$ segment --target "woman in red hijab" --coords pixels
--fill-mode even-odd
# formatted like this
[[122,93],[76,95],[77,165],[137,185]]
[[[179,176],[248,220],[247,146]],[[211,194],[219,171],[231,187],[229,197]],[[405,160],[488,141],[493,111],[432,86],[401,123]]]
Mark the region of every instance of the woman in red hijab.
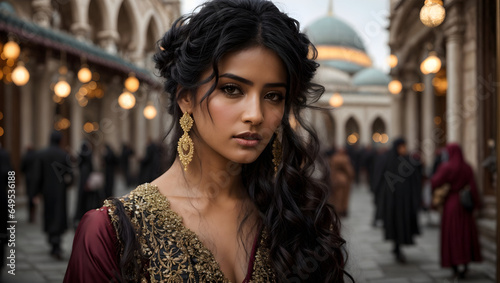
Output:
[[[451,267],[455,277],[464,278],[467,271],[467,266],[470,261],[481,261],[480,248],[476,223],[473,215],[473,211],[466,210],[460,201],[460,191],[469,185],[474,205],[474,210],[480,207],[480,200],[472,169],[464,160],[461,148],[458,144],[450,144],[446,146],[446,152],[448,155],[448,161],[443,160],[431,180],[433,190],[445,184],[450,184],[450,189],[448,194],[445,198],[443,206],[441,224],[441,263],[442,267]],[[463,270],[459,271],[459,265],[464,265]]]

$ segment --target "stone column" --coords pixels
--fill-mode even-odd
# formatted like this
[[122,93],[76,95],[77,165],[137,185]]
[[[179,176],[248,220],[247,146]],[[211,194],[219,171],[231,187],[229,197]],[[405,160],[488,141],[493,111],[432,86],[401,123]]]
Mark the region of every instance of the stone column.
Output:
[[424,76],[424,82],[425,88],[423,93],[422,102],[422,135],[423,139],[421,148],[423,152],[423,156],[426,166],[425,170],[428,174],[430,172],[434,158],[434,152],[436,147],[437,141],[434,135],[434,122],[435,112],[434,89],[432,83],[434,76],[433,74],[429,74]]
[[372,124],[369,124],[368,118],[366,114],[368,111],[366,107],[363,112],[365,112],[364,117],[360,118],[365,120],[360,123],[360,139],[359,144],[364,147],[370,145],[371,145],[372,137],[372,132],[371,134],[372,128]]
[[156,141],[160,141],[161,138],[163,138],[164,129],[162,129],[161,116],[161,112],[164,110],[161,108],[160,97],[157,91],[152,91],[150,101],[157,111],[157,114],[155,118],[149,121],[149,135]]
[[405,134],[407,145],[408,151],[415,151],[417,148],[419,143],[418,140],[418,130],[419,126],[418,115],[418,95],[413,89],[413,85],[418,82],[419,79],[415,71],[418,67],[414,65],[406,65],[405,72],[403,84],[403,90],[406,96],[404,109],[405,109]]
[[462,82],[463,68],[462,63],[463,57],[462,46],[464,34],[464,28],[461,10],[461,2],[456,3],[450,7],[445,24],[446,48],[446,65],[448,86],[447,95],[447,109],[446,113],[447,133],[447,142],[455,142],[461,144],[462,142],[462,129],[463,119],[461,111],[462,107]]
[[[336,129],[336,142],[335,146],[338,148],[344,147],[345,143],[346,145],[346,141],[345,126],[346,122],[345,117],[344,117],[340,115],[336,115],[338,116],[333,116],[335,117],[337,122],[338,122]],[[338,112],[335,114],[339,114]],[[338,110],[341,111],[341,109]]]
[[33,22],[43,27],[51,27],[52,9],[51,1],[49,0],[33,0],[32,2],[33,14]]
[[39,79],[35,82],[35,88],[37,92],[36,99],[36,117],[35,121],[36,133],[36,140],[35,138],[37,148],[42,148],[48,146],[50,134],[53,129],[53,121],[55,105],[52,98],[53,93],[50,89],[50,85],[54,76],[58,76],[57,70],[59,66],[59,61],[50,59],[48,56],[45,63],[37,66],[36,75],[32,77]]
[[91,28],[88,22],[88,18],[89,0],[80,0],[72,3],[73,15],[73,22],[70,28],[72,33],[75,37],[77,39],[81,41],[90,41],[90,32]]
[[85,42],[90,41],[89,37],[90,29],[91,29],[89,24],[84,22],[79,22],[77,23],[73,23],[71,26],[71,31],[77,40],[83,41]]
[[115,30],[103,30],[105,31],[100,31],[97,35],[98,41],[100,46],[109,53],[114,54],[118,53],[117,52],[117,42],[119,38],[119,33]]
[[71,109],[70,114],[70,119],[71,123],[70,128],[70,143],[72,147],[72,152],[74,153],[79,152],[84,136],[83,131],[83,107],[79,105],[78,101],[74,95],[70,95],[67,99],[69,99]]
[[[23,150],[29,145],[34,146],[33,123],[34,122],[33,115],[33,99],[34,101],[33,92],[33,77],[28,83],[20,88],[21,119],[20,123],[21,139],[21,149]],[[33,74],[33,70],[30,67],[29,71]]]
[[133,108],[135,116],[134,115],[135,123],[135,133],[131,133],[135,141],[135,148],[136,156],[140,159],[144,157],[145,151],[146,146],[149,138],[150,138],[147,133],[147,128],[146,119],[143,114],[143,110],[146,105],[147,101],[147,96],[144,92],[144,88],[140,88],[134,95],[136,96],[136,104],[134,108]]
[[405,111],[406,109],[405,115],[406,113],[405,122],[406,120],[405,127],[405,134],[407,145],[407,147],[410,152],[416,150],[418,145],[418,124],[417,101],[417,95],[418,95],[415,91],[411,89],[407,89],[406,92]]
[[13,117],[15,113],[13,107],[13,94],[14,96],[13,88],[16,86],[12,83],[4,85],[5,105],[6,105],[4,113],[4,117],[3,119],[5,123],[4,126],[4,130],[5,144],[2,145],[2,148],[7,148],[8,150],[12,150],[12,146],[14,141],[13,132],[14,125],[13,121]]
[[392,95],[391,112],[392,122],[391,120],[392,135],[389,139],[393,140],[403,135],[403,126],[404,118],[402,114],[403,105],[404,99],[402,93],[396,95]]
[[119,122],[119,115],[114,111],[113,106],[114,101],[117,99],[114,87],[109,87],[100,102],[102,104],[100,109],[101,113],[100,112],[101,122],[100,120],[101,127],[101,131],[104,136],[104,141],[108,144],[115,150],[120,148],[120,142],[119,129],[120,131]]

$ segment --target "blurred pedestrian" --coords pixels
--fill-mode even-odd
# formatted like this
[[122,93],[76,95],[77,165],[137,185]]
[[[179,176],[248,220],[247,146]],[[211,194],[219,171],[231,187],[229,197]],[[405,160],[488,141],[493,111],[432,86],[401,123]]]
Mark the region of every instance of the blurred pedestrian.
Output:
[[36,153],[32,146],[27,146],[26,151],[22,159],[21,166],[21,170],[24,174],[26,186],[26,190],[28,197],[28,207],[29,223],[33,223],[35,221],[36,213],[36,206],[38,202],[38,198],[35,197],[40,193],[39,188],[34,181],[35,177]]
[[360,179],[361,159],[361,151],[359,147],[358,143],[352,145],[350,144],[346,144],[346,152],[349,157],[350,160],[354,170],[354,180],[356,184],[359,184]]
[[330,174],[333,191],[330,198],[331,202],[334,206],[336,211],[339,216],[346,217],[348,214],[348,206],[350,194],[351,186],[352,182],[354,178],[354,170],[349,157],[344,149],[341,149],[334,151],[329,160],[331,174]]
[[49,243],[52,247],[51,254],[56,259],[62,259],[62,251],[61,247],[62,235],[67,228],[67,188],[72,183],[73,177],[70,156],[60,148],[60,143],[63,135],[57,131],[53,131],[50,136],[50,145],[37,154],[35,173],[35,183],[41,190],[44,201],[44,232],[48,234],[48,239]]
[[10,157],[7,151],[3,149],[0,142],[0,209],[1,207],[0,214],[0,277],[2,273],[2,268],[6,267],[5,260],[6,258],[5,253],[5,246],[8,240],[7,228],[8,214],[8,197],[7,193],[8,187],[8,179],[9,173],[12,169]]
[[363,149],[361,153],[361,166],[365,169],[367,181],[371,192],[373,193],[374,189],[374,185],[375,175],[374,177],[375,171],[375,166],[377,154],[377,152],[376,148],[375,148],[370,145],[369,145]]
[[122,146],[122,151],[120,157],[120,166],[126,182],[127,186],[131,186],[133,182],[132,183],[132,178],[130,172],[129,165],[130,157],[134,155],[134,151],[133,150],[127,143],[123,143]]
[[382,194],[384,182],[383,181],[385,168],[387,164],[389,153],[386,148],[380,148],[377,152],[374,158],[373,178],[372,183],[372,188],[374,207],[373,217],[372,224],[373,227],[377,227],[382,219],[382,209],[380,205],[381,201],[380,201]]
[[77,196],[77,206],[75,215],[74,220],[74,227],[76,228],[80,220],[85,213],[89,210],[98,207],[99,203],[99,198],[97,192],[96,192],[99,188],[91,186],[89,188],[89,179],[94,169],[92,157],[93,153],[92,146],[88,140],[83,140],[78,156],[79,178]]
[[104,198],[107,198],[113,195],[114,187],[114,183],[116,167],[118,164],[118,160],[114,152],[108,143],[105,146],[103,160],[104,158],[105,175],[104,194]]
[[393,241],[394,245],[393,252],[398,263],[406,263],[406,258],[402,252],[401,245],[414,245],[413,236],[419,234],[419,228],[417,218],[418,209],[420,206],[421,182],[418,181],[421,176],[418,172],[418,168],[420,164],[412,164],[407,153],[406,143],[403,138],[395,140],[392,148],[383,160],[385,164],[380,164],[383,169],[383,174],[380,179],[379,189],[380,193],[378,207],[384,227],[384,233],[385,239]]
[[160,150],[156,143],[150,139],[148,139],[148,144],[146,149],[146,153],[144,157],[140,163],[140,172],[139,177],[140,175],[139,183],[141,184],[152,181],[157,178],[160,174]]
[[[450,188],[448,193],[444,200],[442,209],[441,226],[441,263],[442,267],[452,267],[454,277],[464,278],[468,270],[468,263],[473,262],[478,262],[482,260],[478,236],[478,232],[472,209],[470,212],[461,204],[460,195],[461,191],[468,187],[474,205],[474,209],[478,209],[481,203],[472,168],[464,160],[462,151],[459,145],[453,143],[446,146],[447,160],[440,165],[431,180],[433,190],[446,184],[449,184]],[[463,269],[459,270],[459,265],[463,265]]]

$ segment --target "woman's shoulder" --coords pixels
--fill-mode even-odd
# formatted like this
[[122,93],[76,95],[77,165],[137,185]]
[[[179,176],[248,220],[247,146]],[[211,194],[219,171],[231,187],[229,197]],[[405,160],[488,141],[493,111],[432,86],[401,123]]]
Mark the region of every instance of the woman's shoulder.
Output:
[[86,213],[82,218],[77,229],[77,233],[80,232],[85,235],[97,235],[108,232],[111,227],[111,224],[106,207],[102,207],[100,208],[91,210]]
[[117,238],[107,213],[107,209],[104,207],[98,209],[89,211],[82,217],[74,237],[72,251],[65,275],[64,282],[110,282],[113,278],[117,278],[118,264],[116,260],[116,250]]
[[106,207],[112,223],[117,230],[121,223],[126,220],[131,222],[136,229],[140,229],[144,224],[153,225],[160,223],[182,223],[182,219],[175,213],[171,209],[170,203],[166,196],[161,194],[157,186],[149,183],[145,183],[137,187],[125,196],[115,199],[108,199],[104,201],[104,207]]
[[[128,212],[147,209],[152,210],[150,209],[156,210],[160,208],[170,208],[170,204],[166,197],[161,194],[158,189],[157,186],[149,183],[145,183],[138,186],[127,194],[117,199],[123,205],[124,209]],[[116,207],[116,202],[109,199],[104,201],[104,206],[109,208],[111,213]]]

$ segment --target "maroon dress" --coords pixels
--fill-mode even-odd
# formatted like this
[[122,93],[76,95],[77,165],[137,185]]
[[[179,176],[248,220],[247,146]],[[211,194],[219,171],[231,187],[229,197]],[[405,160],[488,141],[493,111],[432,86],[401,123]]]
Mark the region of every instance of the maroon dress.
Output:
[[479,207],[481,203],[471,167],[465,163],[461,149],[457,144],[451,144],[446,147],[449,156],[449,160],[439,166],[435,174],[431,180],[433,190],[445,184],[450,184],[450,190],[444,201],[441,222],[441,265],[444,267],[450,267],[456,265],[466,264],[472,261],[482,261],[476,223],[472,212],[469,212],[460,204],[459,191],[469,184],[472,195],[475,209]]
[[[196,234],[183,225],[182,218],[170,209],[170,204],[166,197],[160,194],[156,186],[147,183],[138,187],[128,195],[120,199],[126,214],[127,221],[131,223],[137,233],[138,241],[142,254],[147,257],[147,263],[137,276],[139,282],[229,282],[222,272],[213,254],[198,238]],[[69,283],[88,282],[96,283],[105,282],[120,282],[119,255],[123,253],[117,234],[119,227],[120,214],[116,213],[116,206],[112,201],[107,200],[104,207],[86,213],[82,219],[75,234],[72,253],[67,269],[64,281]],[[255,238],[250,256],[246,279],[242,282],[275,282],[274,271],[270,266],[268,257],[269,251],[266,245],[266,234],[264,231]],[[137,259],[141,258],[136,253]]]

